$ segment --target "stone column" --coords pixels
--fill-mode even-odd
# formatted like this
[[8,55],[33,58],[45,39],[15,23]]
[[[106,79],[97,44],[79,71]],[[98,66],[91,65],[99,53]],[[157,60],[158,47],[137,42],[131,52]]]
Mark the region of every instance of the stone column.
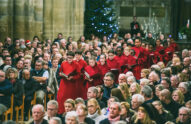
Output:
[[43,3],[43,20],[44,18],[43,23],[43,39],[49,39],[53,40],[54,36],[53,35],[53,17],[54,19],[53,12],[53,8],[54,4],[53,0],[44,0]]
[[7,36],[12,37],[13,37],[13,30],[12,32],[13,26],[13,1],[11,0],[0,0],[0,41],[4,41],[4,40]]
[[16,38],[25,38],[24,34],[25,34],[26,29],[25,28],[25,0],[14,0],[14,27],[13,32],[14,30],[14,35],[12,35]]
[[43,0],[34,0],[34,30],[33,30],[35,33],[35,35],[39,36],[40,39],[42,39],[43,27]]

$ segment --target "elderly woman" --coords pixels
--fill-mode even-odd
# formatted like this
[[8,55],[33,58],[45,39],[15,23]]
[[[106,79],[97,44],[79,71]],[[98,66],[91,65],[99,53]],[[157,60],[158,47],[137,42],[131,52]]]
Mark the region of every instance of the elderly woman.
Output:
[[127,80],[129,87],[132,83],[136,83],[136,78],[133,76],[129,76],[127,79]]
[[94,120],[96,124],[99,124],[101,120],[105,119],[106,117],[105,116],[101,114],[101,110],[99,105],[96,99],[92,98],[93,99],[89,99],[87,103],[88,111],[88,117]]
[[12,83],[13,87],[14,101],[14,106],[20,106],[22,103],[22,99],[24,92],[24,87],[21,81],[21,80],[18,79],[18,70],[17,72],[16,68],[9,68],[6,72],[6,78]]
[[91,124],[95,124],[95,121],[87,117],[88,111],[87,112],[87,107],[83,104],[81,104],[77,106],[76,111],[76,112],[78,116],[79,122],[80,124],[84,123]]

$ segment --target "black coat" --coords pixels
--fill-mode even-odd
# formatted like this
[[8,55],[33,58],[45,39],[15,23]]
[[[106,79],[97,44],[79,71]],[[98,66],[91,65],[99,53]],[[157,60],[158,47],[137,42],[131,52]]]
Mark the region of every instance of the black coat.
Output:
[[102,124],[110,124],[110,120],[109,122],[108,118],[107,118],[103,120],[99,123]]
[[[48,124],[48,121],[44,119],[43,120],[41,124]],[[33,121],[29,124],[34,124],[34,121]]]
[[22,100],[24,93],[24,87],[21,81],[22,80],[18,80],[18,78],[15,82],[14,84],[13,82],[13,86],[14,100],[14,106],[18,106],[22,105]]
[[6,79],[2,82],[0,82],[0,94],[3,94],[3,96],[0,96],[0,104],[2,104],[9,108],[10,106],[11,100],[11,96],[13,89],[12,85],[9,80]]

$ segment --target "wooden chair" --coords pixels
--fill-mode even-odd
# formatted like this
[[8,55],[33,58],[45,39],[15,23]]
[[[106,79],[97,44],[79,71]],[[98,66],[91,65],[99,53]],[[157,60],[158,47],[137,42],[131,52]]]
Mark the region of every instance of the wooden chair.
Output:
[[[34,97],[32,101],[31,102],[31,106],[35,105],[36,103],[36,91],[34,94]],[[28,120],[30,120],[30,110],[29,108],[28,116]]]
[[11,104],[10,108],[6,111],[4,113],[5,121],[7,121],[8,120],[8,116],[10,113],[10,119],[9,120],[12,120],[13,118],[13,110],[14,98],[14,94],[12,94],[11,97]]
[[21,109],[21,121],[25,120],[24,119],[24,107],[25,95],[23,95],[23,99],[22,104],[21,106],[17,106],[15,107],[16,115],[16,122],[20,121],[19,120],[19,112]]
[[50,100],[55,99],[55,95],[50,93],[49,95],[48,93],[48,99]]
[[44,96],[44,108],[46,111],[46,93]]

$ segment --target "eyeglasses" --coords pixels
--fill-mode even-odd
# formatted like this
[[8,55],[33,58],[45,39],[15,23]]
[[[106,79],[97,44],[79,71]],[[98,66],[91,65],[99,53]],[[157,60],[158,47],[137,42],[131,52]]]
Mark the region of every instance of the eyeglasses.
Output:
[[187,116],[189,114],[181,114],[180,112],[179,116]]
[[102,79],[105,81],[113,81],[110,79]]

